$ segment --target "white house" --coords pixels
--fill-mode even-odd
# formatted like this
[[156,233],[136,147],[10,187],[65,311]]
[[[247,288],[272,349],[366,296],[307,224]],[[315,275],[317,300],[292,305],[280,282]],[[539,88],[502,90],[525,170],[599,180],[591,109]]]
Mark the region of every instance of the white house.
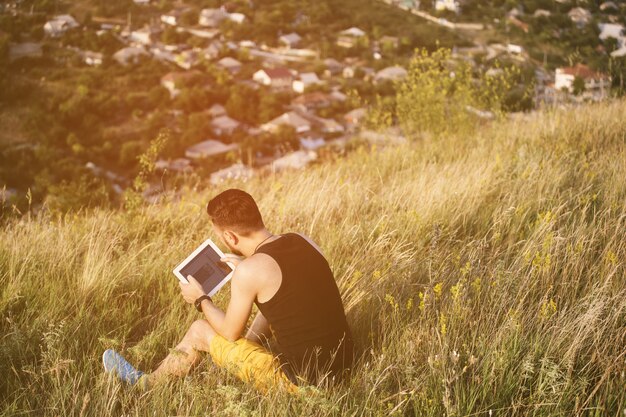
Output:
[[240,122],[224,114],[215,118],[211,122],[211,127],[214,133],[219,136],[223,136],[232,134],[240,125]]
[[94,66],[98,66],[102,64],[103,60],[103,54],[101,53],[89,51],[85,51],[83,54],[84,60],[87,65]]
[[311,129],[311,122],[304,118],[294,111],[290,111],[281,115],[274,119],[262,125],[261,124],[261,129],[268,132],[275,132],[279,130],[280,126],[285,125],[293,127],[295,131],[299,134],[309,132]]
[[569,18],[580,28],[588,24],[592,17],[592,15],[590,11],[581,7],[576,7],[571,9],[568,13]]
[[217,65],[225,69],[231,73],[236,73],[240,71],[242,66],[241,62],[231,57],[224,57],[217,62]]
[[326,68],[324,74],[327,77],[341,73],[343,66],[340,62],[333,58],[328,58],[323,61]]
[[148,54],[143,47],[127,47],[117,51],[113,56],[113,59],[122,65],[127,65],[130,63],[137,63],[141,56],[148,56]]
[[299,79],[293,81],[292,86],[293,90],[298,93],[303,93],[307,87],[314,85],[321,84],[321,82],[316,73],[312,72],[308,72],[306,73],[302,73],[299,75]]
[[366,35],[364,31],[357,27],[352,27],[347,29],[340,32],[340,35],[345,36],[358,37],[362,37]]
[[520,45],[509,43],[506,48],[507,48],[507,52],[518,55],[522,54],[524,51],[523,47]]
[[455,13],[460,13],[460,7],[459,3],[455,0],[436,0],[435,5],[435,9],[438,11],[444,11],[446,10],[451,11]]
[[297,46],[300,42],[302,38],[301,37],[301,36],[294,32],[287,34],[279,37],[279,42],[289,48],[293,48]]
[[208,115],[212,118],[216,118],[218,117],[227,115],[226,109],[225,109],[223,105],[217,103],[215,104],[214,104],[206,111]]
[[556,90],[560,91],[564,90],[572,93],[574,89],[574,82],[577,77],[584,81],[584,87],[583,98],[587,98],[596,101],[607,98],[611,83],[611,79],[608,75],[594,71],[584,64],[577,64],[573,67],[569,67],[557,68],[555,72],[555,82],[554,86]]
[[227,18],[228,13],[221,9],[211,8],[205,8],[207,9],[202,9],[199,15],[199,25],[209,27],[218,27],[223,20]]
[[257,70],[253,75],[253,80],[260,84],[274,88],[279,90],[292,88],[293,76],[290,70],[284,67],[279,67],[275,68]]
[[346,48],[350,48],[356,45],[360,39],[365,37],[366,33],[362,30],[356,27],[351,27],[339,33],[337,41],[338,46]]
[[184,8],[176,8],[165,14],[161,15],[160,20],[164,23],[172,26],[176,26],[180,23],[180,19],[183,15],[188,9]]
[[229,20],[239,24],[241,24],[246,21],[246,17],[244,14],[240,13],[228,13],[227,17]]
[[397,81],[402,79],[407,76],[407,70],[402,67],[398,66],[391,66],[383,69],[377,72],[374,76],[374,82],[376,83],[384,81]]
[[70,15],[57,15],[52,19],[48,21],[44,24],[44,30],[45,34],[51,37],[56,37],[60,36],[66,32],[67,30],[75,28],[79,26],[78,22]]
[[209,139],[192,146],[186,149],[185,154],[186,157],[192,159],[201,159],[213,156],[224,154],[238,149],[238,144],[225,144],[217,140]]
[[611,1],[606,1],[599,5],[600,10],[605,12],[610,10],[615,11],[619,11],[619,7],[615,2]]
[[617,45],[618,49],[626,45],[626,37],[624,33],[624,27],[622,24],[606,23],[599,23],[598,27],[600,31],[599,38],[604,41],[610,38],[613,38],[617,40]]
[[155,26],[144,26],[143,28],[130,32],[128,37],[130,41],[136,43],[144,45],[149,45],[153,44],[156,40],[161,31],[161,29]]

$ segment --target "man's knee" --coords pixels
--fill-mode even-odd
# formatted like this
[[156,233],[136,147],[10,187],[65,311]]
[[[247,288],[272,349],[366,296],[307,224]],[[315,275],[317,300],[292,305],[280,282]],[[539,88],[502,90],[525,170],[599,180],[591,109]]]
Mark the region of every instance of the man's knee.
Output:
[[194,348],[200,350],[204,351],[208,351],[210,342],[215,335],[215,331],[207,321],[203,319],[200,319],[193,322],[188,331],[187,334],[189,340],[192,344]]

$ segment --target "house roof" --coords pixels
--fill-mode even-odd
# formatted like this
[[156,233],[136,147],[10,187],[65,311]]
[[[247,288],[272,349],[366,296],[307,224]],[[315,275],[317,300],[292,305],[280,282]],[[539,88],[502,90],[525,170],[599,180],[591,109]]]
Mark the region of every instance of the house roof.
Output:
[[301,138],[299,141],[302,147],[309,150],[314,150],[325,145],[325,142],[323,138]]
[[241,62],[231,57],[224,57],[217,62],[218,65],[228,68],[236,67],[240,67],[242,64]]
[[305,73],[301,73],[299,77],[302,82],[306,84],[315,83],[319,82],[320,81],[316,73],[312,72],[309,72]]
[[332,68],[340,68],[344,66],[340,63],[340,62],[333,58],[328,58],[324,60],[324,63],[327,67]]
[[319,118],[319,116],[316,120],[326,131],[333,132],[343,131],[344,127],[339,123],[336,120],[328,118]]
[[573,19],[587,19],[591,17],[591,12],[588,10],[581,7],[576,7],[572,9],[568,12],[568,16]]
[[612,37],[616,39],[619,39],[623,37],[624,26],[622,24],[606,23],[599,23],[598,26],[601,32],[598,37],[602,40]]
[[66,22],[64,23],[71,27],[75,27],[79,26],[78,22],[74,19],[74,17],[68,14],[64,14],[66,15],[59,15],[55,16],[52,20]]
[[208,113],[215,116],[221,116],[226,114],[226,110],[225,110],[224,106],[218,103],[214,103],[207,111]]
[[216,140],[210,139],[196,144],[186,149],[185,154],[187,158],[204,158],[221,154],[229,152],[234,150],[238,148],[238,144],[225,144]]
[[284,124],[289,125],[293,127],[297,130],[304,128],[310,128],[311,123],[296,112],[291,111],[281,115],[267,123],[266,126],[277,127]]
[[300,35],[294,32],[288,34],[280,36],[279,39],[281,41],[289,44],[293,44],[297,43],[302,39]]
[[227,16],[229,20],[233,21],[237,23],[242,23],[246,20],[246,16],[244,14],[240,13],[229,13]]
[[340,32],[340,34],[345,36],[360,37],[365,36],[365,32],[359,28],[355,27],[352,27],[347,29]]
[[618,10],[619,10],[619,8],[615,2],[611,1],[606,1],[599,5],[600,10],[604,11],[611,8],[611,9]]
[[125,60],[133,56],[140,55],[147,55],[147,52],[143,49],[145,48],[137,47],[126,47],[119,50],[113,54],[113,57],[118,60],[120,59]]
[[586,65],[578,63],[573,67],[568,67],[558,68],[557,71],[568,75],[572,75],[576,77],[579,77],[585,80],[590,79],[602,79],[607,78],[607,75],[592,70]]
[[377,72],[375,76],[375,80],[397,80],[403,78],[407,75],[407,70],[402,67],[398,66],[391,66],[381,70]]
[[221,129],[233,129],[237,128],[240,124],[238,121],[226,115],[222,115],[213,119],[211,123],[212,125]]
[[278,67],[274,68],[270,68],[261,70],[266,73],[268,77],[272,79],[291,78],[293,77],[291,72],[290,71],[290,70],[285,67]]
[[347,120],[351,119],[353,120],[357,119],[357,120],[365,116],[367,112],[365,108],[357,108],[345,114],[344,117]]
[[223,10],[219,8],[205,8],[200,11],[200,16],[205,18],[216,19],[224,19],[227,17],[227,13]]
[[344,101],[347,99],[347,95],[338,90],[334,90],[336,91],[332,91],[329,96],[334,100],[340,101]]

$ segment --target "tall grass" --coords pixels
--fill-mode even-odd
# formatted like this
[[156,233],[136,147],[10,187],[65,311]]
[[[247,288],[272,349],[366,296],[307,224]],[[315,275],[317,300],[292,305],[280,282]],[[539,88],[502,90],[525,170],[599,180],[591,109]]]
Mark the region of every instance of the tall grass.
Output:
[[[189,377],[145,392],[126,388],[103,374],[99,355],[108,347],[120,349],[144,370],[154,369],[198,314],[181,300],[171,269],[211,232],[203,206],[218,189],[186,190],[183,199],[127,212],[93,210],[56,218],[44,215],[10,223],[0,231],[0,402],[2,415],[193,415],[274,416],[278,415],[557,416],[622,416],[626,407],[626,148],[626,101],[555,111],[494,123],[469,136],[456,135],[387,148],[360,148],[345,159],[324,163],[305,171],[226,185],[244,188],[256,197],[272,232],[302,231],[319,242],[336,274],[359,351],[358,367],[346,385],[297,399],[278,392],[263,396],[211,364],[208,356]],[[226,306],[228,289],[217,295],[217,303]]]

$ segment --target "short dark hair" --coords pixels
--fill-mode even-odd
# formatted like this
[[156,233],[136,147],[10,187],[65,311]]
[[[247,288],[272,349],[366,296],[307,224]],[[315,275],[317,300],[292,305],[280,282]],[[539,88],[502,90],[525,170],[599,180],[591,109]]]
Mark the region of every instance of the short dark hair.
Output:
[[229,228],[245,236],[254,231],[259,230],[265,227],[260,212],[256,203],[252,196],[244,191],[239,189],[227,189],[214,197],[207,203],[207,212],[213,223],[221,228]]

